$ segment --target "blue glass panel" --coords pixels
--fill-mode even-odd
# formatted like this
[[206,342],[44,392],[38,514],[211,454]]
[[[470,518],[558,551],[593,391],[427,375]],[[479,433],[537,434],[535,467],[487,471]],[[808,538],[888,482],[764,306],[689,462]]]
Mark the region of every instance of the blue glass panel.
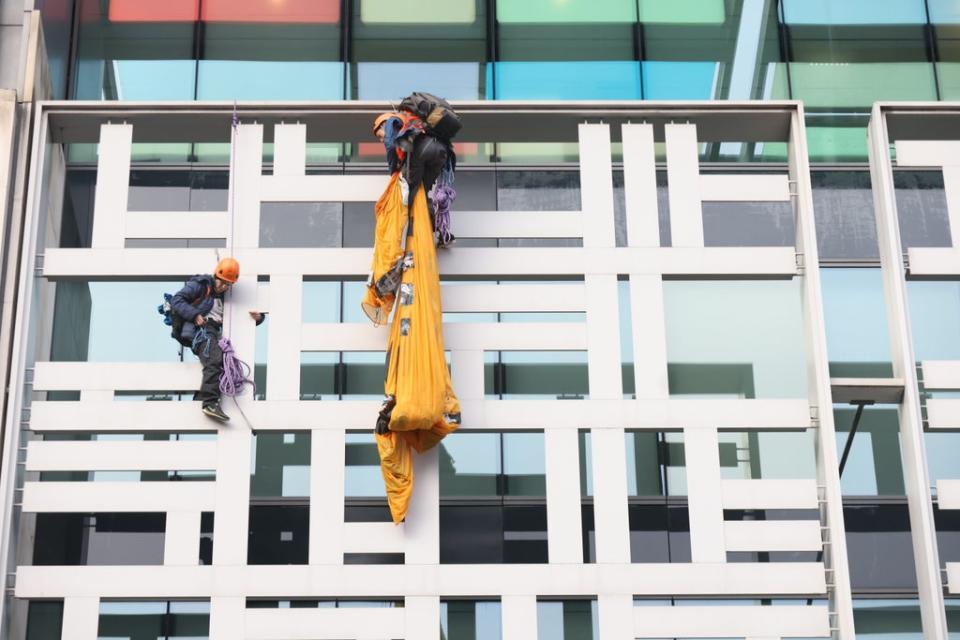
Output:
[[935,24],[956,24],[960,23],[960,4],[955,0],[927,0],[931,22]]
[[480,64],[472,62],[421,63],[404,62],[362,62],[357,64],[358,84],[358,100],[398,100],[409,93],[415,83],[418,91],[426,91],[450,100],[475,100],[481,97],[480,90]]
[[[194,84],[195,62],[190,60],[118,60],[106,65],[105,73],[112,72],[115,76],[117,99],[129,101],[170,100],[193,100]],[[100,99],[102,96],[82,96],[83,98]]]
[[908,299],[915,356],[918,361],[940,359],[960,360],[960,282],[952,281],[909,281],[908,286]]
[[880,269],[850,269],[830,268],[821,270],[821,275],[826,333],[831,375],[839,377],[884,377],[892,375],[890,345]]
[[637,99],[641,98],[639,62],[629,61],[520,62],[497,62],[494,75],[492,65],[488,65],[487,78],[487,99],[589,99],[600,100]]
[[787,24],[837,24],[856,25],[881,24],[921,24],[926,22],[925,8],[922,0],[783,0],[783,12]]
[[718,65],[714,62],[648,61],[643,63],[642,73],[643,79],[643,98],[652,100],[665,99],[703,100],[713,99]]
[[345,98],[343,81],[344,65],[339,62],[313,61],[252,61],[200,60],[199,66],[198,100],[337,100]]

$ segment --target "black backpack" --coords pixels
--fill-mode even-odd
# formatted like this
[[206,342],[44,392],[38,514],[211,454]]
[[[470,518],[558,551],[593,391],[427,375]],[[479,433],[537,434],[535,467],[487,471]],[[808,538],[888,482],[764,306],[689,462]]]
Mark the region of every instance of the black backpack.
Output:
[[[184,319],[172,309],[172,300],[175,294],[163,293],[163,301],[157,308],[158,313],[162,316],[162,320],[164,324],[171,327],[171,337],[179,343],[187,347],[192,346],[183,340],[181,336],[184,323]],[[191,303],[196,304],[211,294],[211,288],[207,283],[206,293]],[[195,276],[190,280],[200,280],[208,282],[208,278],[201,276]]]
[[462,119],[446,100],[425,92],[414,92],[401,101],[399,108],[419,116],[425,124],[429,133],[442,140],[448,141],[455,137],[462,127]]

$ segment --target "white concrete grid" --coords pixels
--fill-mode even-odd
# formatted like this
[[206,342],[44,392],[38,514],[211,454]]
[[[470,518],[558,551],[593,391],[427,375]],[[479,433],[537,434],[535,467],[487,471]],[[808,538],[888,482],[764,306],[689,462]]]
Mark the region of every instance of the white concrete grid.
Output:
[[[302,280],[312,276],[362,277],[369,267],[370,249],[259,249],[260,204],[264,201],[375,201],[386,180],[381,176],[308,176],[305,172],[305,125],[275,125],[274,174],[262,176],[263,124],[239,125],[231,181],[235,213],[127,212],[133,124],[102,124],[92,248],[46,249],[41,270],[47,278],[145,278],[169,275],[170,264],[185,272],[206,272],[216,257],[211,249],[126,249],[127,237],[224,237],[244,269],[232,303],[238,311],[257,306],[270,312],[267,399],[255,403],[249,393],[238,402],[258,430],[311,430],[310,563],[304,566],[246,566],[251,433],[239,423],[220,428],[215,442],[32,442],[27,450],[27,470],[215,469],[216,480],[188,484],[27,482],[22,493],[23,512],[158,511],[168,514],[163,567],[17,567],[17,598],[65,598],[64,638],[95,639],[100,598],[211,599],[211,638],[314,639],[343,637],[437,639],[441,597],[500,597],[504,638],[527,638],[536,628],[536,597],[598,598],[600,638],[737,636],[771,638],[853,636],[845,553],[834,546],[830,581],[822,563],[726,563],[728,551],[823,550],[820,522],[725,522],[723,509],[817,509],[827,495],[827,540],[843,540],[835,450],[829,398],[829,385],[818,280],[807,281],[794,247],[705,248],[701,207],[703,201],[791,201],[797,218],[798,241],[808,261],[816,254],[800,115],[791,118],[791,174],[700,175],[696,125],[666,125],[673,247],[659,247],[653,124],[623,124],[628,247],[615,248],[610,125],[579,124],[582,212],[456,212],[457,236],[582,237],[583,248],[454,249],[440,256],[441,274],[518,276],[583,275],[583,283],[565,285],[561,301],[543,285],[444,286],[446,311],[584,311],[584,324],[478,324],[445,326],[446,345],[452,354],[454,385],[462,397],[464,429],[544,429],[545,437],[549,565],[439,565],[439,484],[436,452],[417,457],[417,480],[408,521],[402,525],[343,522],[344,435],[348,429],[370,429],[377,402],[299,402],[300,353],[313,350],[383,351],[387,331],[366,326],[301,323]],[[662,276],[700,277],[792,277],[805,279],[804,303],[810,397],[801,399],[686,399],[669,395]],[[200,377],[197,364],[35,362],[33,390],[81,390],[81,401],[31,403],[29,428],[34,431],[210,431],[211,424],[193,403],[112,402],[114,390],[194,389]],[[624,429],[683,430],[686,453],[692,564],[631,564]],[[557,401],[483,399],[483,350],[586,350],[590,399]],[[723,480],[719,474],[718,429],[803,429],[820,428],[817,480]],[[312,598],[333,597],[405,598],[405,610],[246,610],[245,597]],[[844,609],[831,615],[826,606],[634,607],[633,597],[673,596],[739,598],[816,596]],[[585,564],[582,557],[577,429],[591,429],[597,563]],[[637,400],[623,399],[617,281],[622,274],[629,278],[635,359]],[[201,511],[215,511],[213,566],[196,566]],[[344,552],[404,552],[403,566],[344,566]],[[254,327],[228,318],[227,330],[239,353],[254,353]],[[28,358],[21,324],[17,378],[21,385]],[[257,276],[269,276],[270,301],[257,300]]]

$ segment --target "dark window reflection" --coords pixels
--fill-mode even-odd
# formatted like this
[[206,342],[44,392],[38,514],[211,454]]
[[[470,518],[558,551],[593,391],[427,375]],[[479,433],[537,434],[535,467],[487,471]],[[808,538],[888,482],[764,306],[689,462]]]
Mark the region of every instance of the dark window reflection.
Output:
[[91,514],[55,513],[42,513],[36,515],[33,565],[159,565],[163,563],[166,516],[161,513],[101,513]]
[[895,171],[893,175],[902,247],[905,251],[909,247],[950,247],[951,243],[949,220],[942,171]]
[[916,578],[907,504],[859,505],[848,505],[844,507],[847,549],[852,585],[853,589],[896,590],[916,590]]
[[543,563],[547,561],[546,505],[476,505],[464,506],[440,505],[440,561],[445,564],[458,563],[476,564],[495,563]]
[[938,547],[939,559],[943,569],[948,562],[960,562],[960,511],[954,510],[942,510],[934,504],[934,516]]
[[148,601],[142,602],[116,601],[101,601],[98,631],[98,638],[128,638],[132,640],[143,640],[185,638],[206,638],[209,633],[209,602]]
[[29,602],[25,640],[59,640],[62,635],[63,611],[63,600],[56,600],[42,601],[38,600]]
[[309,526],[309,505],[250,505],[249,528],[248,564],[254,565],[271,564],[308,564]]
[[821,259],[880,259],[869,172],[863,171],[810,171],[813,191],[813,200],[819,255]]
[[597,606],[595,600],[581,600],[552,601],[543,600],[537,602],[538,640],[553,640],[560,637],[566,640],[592,640],[598,637],[598,627]]
[[261,206],[259,246],[263,248],[295,248],[338,247],[342,246],[343,223],[343,204],[338,202],[263,202]]

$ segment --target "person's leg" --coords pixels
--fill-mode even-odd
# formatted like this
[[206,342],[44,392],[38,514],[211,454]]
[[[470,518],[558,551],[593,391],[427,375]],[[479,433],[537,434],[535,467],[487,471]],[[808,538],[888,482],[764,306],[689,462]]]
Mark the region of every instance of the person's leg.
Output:
[[209,350],[202,344],[196,353],[203,367],[201,384],[200,389],[194,398],[202,402],[204,406],[219,404],[220,398],[219,380],[223,371],[223,355],[218,343],[220,335],[212,333],[209,340]]

